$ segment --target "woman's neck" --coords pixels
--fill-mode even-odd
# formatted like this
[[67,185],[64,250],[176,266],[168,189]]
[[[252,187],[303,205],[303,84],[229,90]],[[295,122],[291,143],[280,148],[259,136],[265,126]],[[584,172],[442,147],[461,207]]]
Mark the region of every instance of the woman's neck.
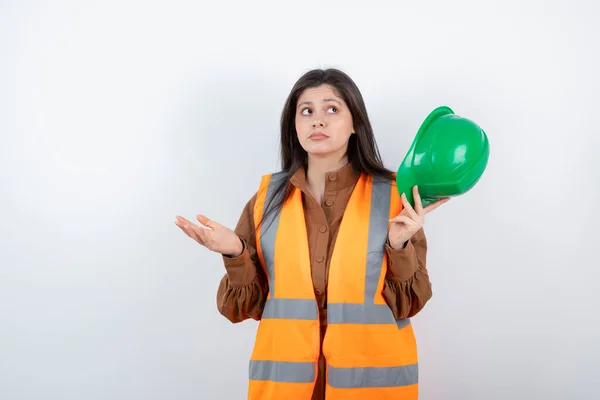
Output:
[[327,173],[336,171],[347,165],[348,161],[346,155],[340,158],[326,157],[321,158],[309,155],[307,171],[306,175],[308,187],[312,195],[319,205],[320,203],[321,205],[324,194],[325,186],[325,178]]

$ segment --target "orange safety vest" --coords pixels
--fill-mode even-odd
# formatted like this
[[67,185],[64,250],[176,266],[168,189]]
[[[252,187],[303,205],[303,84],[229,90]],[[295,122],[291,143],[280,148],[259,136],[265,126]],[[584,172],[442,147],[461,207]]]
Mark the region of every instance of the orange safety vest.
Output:
[[[411,323],[408,319],[396,321],[382,294],[387,267],[385,247],[390,219],[401,211],[402,206],[394,181],[381,179],[362,174],[351,196],[343,217],[330,264],[327,294],[328,326],[323,345],[323,353],[327,363],[325,396],[327,400],[379,399],[414,400],[418,398],[418,361],[416,343]],[[297,188],[279,213],[271,213],[257,231],[256,242],[258,255],[268,277],[269,292],[258,330],[249,368],[248,400],[310,400],[314,389],[320,352],[320,331],[319,314],[311,275],[310,256],[301,193]],[[261,220],[265,207],[273,197],[273,189],[286,177],[282,172],[263,176],[258,190],[254,215],[255,226]]]

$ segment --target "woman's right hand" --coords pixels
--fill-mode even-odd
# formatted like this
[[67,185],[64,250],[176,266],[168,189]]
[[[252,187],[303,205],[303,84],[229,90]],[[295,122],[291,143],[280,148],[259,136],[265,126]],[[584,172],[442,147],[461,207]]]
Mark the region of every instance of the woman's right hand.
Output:
[[226,256],[235,257],[240,256],[244,249],[242,242],[236,233],[228,228],[223,226],[216,222],[209,219],[203,215],[197,215],[197,219],[203,226],[194,223],[180,216],[177,215],[175,223],[183,232],[198,243],[215,252],[220,253]]

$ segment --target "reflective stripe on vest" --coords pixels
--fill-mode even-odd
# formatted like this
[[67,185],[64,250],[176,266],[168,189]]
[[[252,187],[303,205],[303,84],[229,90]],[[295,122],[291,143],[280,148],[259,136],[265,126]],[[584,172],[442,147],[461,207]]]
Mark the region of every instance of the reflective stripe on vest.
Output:
[[[269,282],[269,292],[258,329],[256,340],[249,365],[249,400],[285,399],[296,400],[311,399],[317,375],[317,364],[320,352],[320,329],[319,314],[312,282],[306,228],[300,191],[296,190],[290,199],[279,213],[271,213],[262,223],[256,233],[257,253]],[[274,198],[274,190],[285,176],[283,172],[263,177],[257,195],[254,213],[255,227],[261,219],[267,205],[274,204],[278,199]]]
[[323,347],[323,351],[328,364],[326,398],[330,400],[359,398],[396,399],[416,399],[418,395],[418,364],[415,339],[409,319],[397,321],[382,295],[387,271],[387,256],[385,249],[390,218],[401,212],[401,202],[395,186],[395,182],[363,176],[357,183],[346,209],[338,234],[329,268],[328,285],[328,304],[327,308],[328,326]]
[[[387,268],[385,249],[389,218],[400,212],[401,206],[393,181],[374,181],[369,177],[362,174],[352,194],[341,224],[330,265],[328,292],[328,328],[322,350],[327,360],[327,399],[379,398],[417,399],[417,375],[416,345],[409,319],[396,321],[381,294]],[[314,294],[301,192],[296,189],[281,211],[266,218],[257,233],[257,251],[269,281],[269,293],[261,319],[250,364],[249,399],[310,399],[314,385],[320,348],[319,312]],[[260,220],[268,202],[276,203],[273,190],[286,176],[282,173],[264,176],[258,192],[254,214],[255,224]]]

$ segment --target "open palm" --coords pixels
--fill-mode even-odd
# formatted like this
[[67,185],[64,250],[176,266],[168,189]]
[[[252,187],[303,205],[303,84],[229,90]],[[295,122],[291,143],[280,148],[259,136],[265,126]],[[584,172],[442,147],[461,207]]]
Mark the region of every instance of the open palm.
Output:
[[197,215],[197,220],[202,225],[198,225],[180,216],[177,215],[175,223],[185,234],[200,244],[212,251],[230,256],[237,256],[243,252],[243,245],[240,239],[234,231],[210,219],[203,215]]

